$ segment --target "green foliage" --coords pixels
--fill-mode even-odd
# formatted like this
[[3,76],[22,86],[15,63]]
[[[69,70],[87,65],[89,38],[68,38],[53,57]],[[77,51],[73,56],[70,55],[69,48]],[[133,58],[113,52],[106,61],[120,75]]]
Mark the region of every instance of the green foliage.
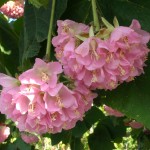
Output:
[[[18,39],[19,41],[18,35],[13,29],[11,26],[3,16],[3,15],[0,14],[0,61],[1,59],[0,64],[0,69],[2,72],[6,72],[6,70],[10,70],[8,71],[13,74],[16,73],[18,65],[19,65],[18,56],[19,56],[18,47]],[[15,57],[15,59],[12,58]]]
[[49,1],[50,0],[29,0],[30,3],[36,7],[39,8],[42,6],[47,6]]
[[90,23],[92,20],[92,13],[91,2],[87,0],[69,0],[68,3],[67,9],[66,9],[65,13],[64,13],[62,18],[64,19],[68,18],[66,19],[70,19],[78,22],[86,23]]
[[89,144],[91,150],[101,150],[99,149],[108,150],[112,150],[114,148],[113,144],[111,140],[111,136],[108,130],[103,124],[99,123],[95,129],[93,134],[89,135],[89,136],[88,140]]
[[9,0],[1,0],[0,3],[0,7],[5,3]]
[[[112,0],[111,2],[110,0],[111,6],[111,8],[114,15],[118,18],[122,25],[128,25],[130,24],[132,19],[138,19],[140,22],[142,26],[142,28],[148,31],[150,31],[149,25],[150,19],[150,1],[146,0],[142,1],[144,0],[132,0],[128,1],[124,0]],[[125,12],[127,13],[124,13]]]
[[7,148],[7,150],[17,150],[15,149],[24,150],[31,150],[31,146],[22,141],[21,137],[20,139],[19,137],[13,144],[9,144]]
[[71,145],[71,150],[83,150],[84,147],[82,143],[80,138],[72,138]]
[[72,133],[70,132],[72,131],[62,131],[61,133],[53,134],[50,135],[51,139],[52,145],[55,145],[62,141],[62,142],[66,144],[70,142]]

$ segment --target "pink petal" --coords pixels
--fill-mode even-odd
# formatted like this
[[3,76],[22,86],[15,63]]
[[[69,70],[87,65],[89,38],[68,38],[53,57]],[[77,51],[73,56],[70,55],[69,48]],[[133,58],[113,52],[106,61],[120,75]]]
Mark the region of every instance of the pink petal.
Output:
[[65,86],[63,86],[59,92],[59,95],[62,102],[65,108],[71,107],[72,106],[77,107],[76,99],[73,95],[71,91]]
[[18,80],[12,77],[6,75],[2,73],[0,73],[0,85],[1,85],[5,88],[11,88],[17,86],[18,86]]
[[52,62],[48,63],[48,65],[49,73],[54,74],[58,74],[62,73],[62,65],[58,62]]
[[29,100],[28,98],[22,95],[18,97],[16,104],[16,109],[20,111],[22,113],[20,114],[25,114],[28,110],[28,106],[30,101]]

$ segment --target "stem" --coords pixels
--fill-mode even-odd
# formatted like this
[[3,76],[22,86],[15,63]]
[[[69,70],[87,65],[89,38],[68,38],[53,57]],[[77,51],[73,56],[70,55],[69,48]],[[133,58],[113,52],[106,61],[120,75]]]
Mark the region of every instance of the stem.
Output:
[[94,21],[95,30],[98,31],[99,31],[100,27],[98,16],[96,2],[96,0],[91,0],[92,4],[93,17]]
[[53,24],[54,16],[55,6],[56,0],[52,0],[51,16],[50,19],[49,28],[47,42],[46,55],[46,60],[50,60],[51,48],[51,42],[52,36]]

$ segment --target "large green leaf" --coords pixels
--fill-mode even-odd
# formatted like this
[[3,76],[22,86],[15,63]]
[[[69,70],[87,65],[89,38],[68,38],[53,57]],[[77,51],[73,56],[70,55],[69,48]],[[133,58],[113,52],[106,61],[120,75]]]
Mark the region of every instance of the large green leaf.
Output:
[[88,131],[89,128],[87,127],[85,121],[78,121],[76,125],[72,130],[72,134],[73,136],[78,138],[83,136],[83,134],[87,131]]
[[108,130],[105,126],[100,123],[99,123],[94,131],[94,133],[89,135],[88,139],[88,143],[89,143],[90,150],[112,150],[114,147],[112,142],[110,141],[112,140],[111,137],[111,136]]
[[13,143],[11,143],[7,144],[7,148],[4,150],[31,150],[31,146],[23,141],[21,138],[17,138],[17,140]]
[[86,23],[90,23],[92,20],[92,15],[91,2],[87,0],[68,0],[68,5],[67,9],[64,14],[62,18],[63,19],[69,19],[79,22]]
[[[150,25],[149,27],[150,17],[150,1],[148,0],[115,0],[98,0],[101,1],[104,6],[102,8],[104,7],[104,13],[105,17],[109,19],[110,17],[117,16],[118,19],[121,25],[129,25],[131,23],[132,19],[138,19],[140,22],[144,30],[150,31]],[[108,12],[106,12],[106,10],[107,8]],[[113,15],[110,15],[111,14]]]
[[82,143],[80,138],[72,138],[71,143],[71,150],[83,150],[84,148],[83,144]]
[[50,1],[48,0],[30,0],[28,1],[36,7],[39,8],[42,6],[47,6],[48,2]]
[[85,114],[85,118],[84,116],[83,121],[78,121],[76,125],[72,130],[72,135],[75,137],[82,137],[83,134],[91,128],[91,126],[93,126],[96,122],[100,121],[105,118],[104,114],[102,113],[100,109],[95,106],[94,106]]
[[126,125],[125,127],[123,119],[125,118],[118,118],[114,117],[110,116],[112,117],[108,116],[110,117],[104,117],[106,118],[102,120],[101,124],[105,126],[109,132],[112,140],[115,142],[120,142],[122,141],[122,137],[126,136]]
[[55,145],[62,141],[62,142],[66,144],[69,143],[71,139],[72,133],[70,130],[68,131],[63,130],[61,133],[51,134],[50,136],[52,144],[53,145]]

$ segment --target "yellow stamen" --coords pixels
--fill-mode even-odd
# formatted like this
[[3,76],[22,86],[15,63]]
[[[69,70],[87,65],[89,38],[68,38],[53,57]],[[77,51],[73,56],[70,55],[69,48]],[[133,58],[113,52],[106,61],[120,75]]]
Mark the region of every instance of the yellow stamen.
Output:
[[125,43],[129,43],[127,42],[129,41],[127,36],[125,36],[124,38],[123,36],[123,40]]
[[110,63],[111,59],[113,58],[113,54],[112,53],[108,53],[105,61],[107,62],[105,63]]
[[56,120],[57,114],[55,113],[54,112],[51,116],[51,120],[54,121]]
[[109,84],[110,87],[115,88],[116,87],[116,83],[113,81],[112,80]]
[[95,71],[94,70],[92,74],[93,76],[91,80],[92,84],[93,83],[98,81],[97,76]]
[[74,111],[77,116],[81,115],[80,114],[78,110],[76,110]]
[[[85,96],[81,95],[83,100],[86,106],[88,104],[87,99],[86,100]],[[90,95],[89,94],[89,96],[90,96]],[[87,95],[87,97],[88,97],[88,96]]]
[[49,76],[44,72],[41,73],[42,79],[42,81],[47,82],[49,80]]
[[124,57],[124,53],[121,49],[119,54],[120,58],[124,58],[125,56]]
[[35,105],[36,104],[32,103],[30,104],[29,105],[29,110],[27,111],[32,112],[35,110]]
[[60,108],[64,107],[63,102],[62,104],[61,99],[58,93],[56,96],[56,100]]
[[126,72],[120,65],[119,67],[121,75],[122,76],[126,74]]
[[96,50],[98,46],[96,41],[93,39],[92,41],[91,39],[90,46],[91,51],[90,49],[91,55],[91,57],[93,57],[97,60],[99,60],[100,56],[97,54]]
[[66,129],[67,128],[67,124],[65,123],[63,123],[63,128]]

